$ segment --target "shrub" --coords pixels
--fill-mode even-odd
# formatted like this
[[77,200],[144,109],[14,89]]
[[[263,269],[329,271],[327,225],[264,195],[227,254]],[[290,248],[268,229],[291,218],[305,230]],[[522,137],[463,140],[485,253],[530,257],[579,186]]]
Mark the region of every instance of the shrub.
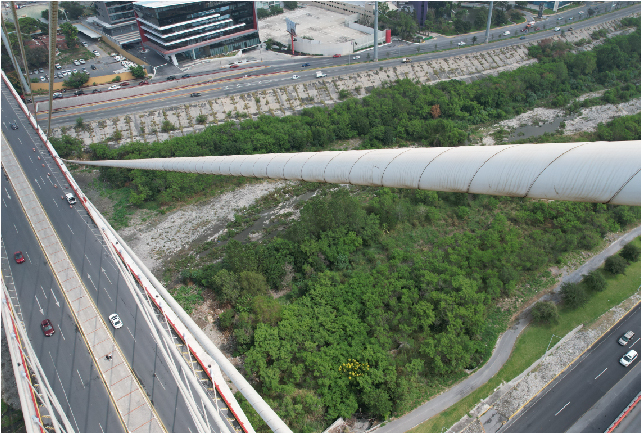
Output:
[[588,300],[588,296],[586,292],[583,287],[579,284],[575,283],[563,283],[560,292],[565,306],[571,309],[575,309],[585,304]]
[[79,116],[76,120],[76,127],[77,129],[81,129],[85,126],[84,125],[82,117]]
[[121,77],[117,75],[117,76],[112,79],[111,82],[119,82],[121,81]]
[[343,89],[339,91],[339,97],[342,101],[350,96],[350,92],[348,90],[344,89]]
[[176,130],[176,128],[170,121],[166,120],[164,121],[163,122],[161,128],[162,131],[167,133],[168,132],[175,130]]
[[39,79],[34,77],[35,78],[31,78],[31,83],[38,83],[39,81]]
[[195,119],[198,124],[202,124],[206,123],[207,119],[207,116],[202,114],[199,115],[195,118],[197,119]]
[[592,291],[600,292],[607,288],[607,282],[602,273],[598,270],[594,270],[584,277],[583,281],[587,288]]
[[117,130],[112,134],[112,139],[116,141],[118,141],[122,139],[122,135],[121,131]]
[[535,304],[532,310],[532,316],[535,323],[542,324],[556,324],[559,320],[559,316],[556,305],[553,302],[547,301],[544,302],[540,301]]
[[621,250],[620,255],[622,257],[626,260],[630,262],[636,262],[639,260],[640,256],[640,249],[631,243],[628,243],[630,244],[625,245],[623,249]]
[[617,255],[614,255],[606,259],[605,264],[605,270],[614,275],[620,274],[624,274],[627,265],[627,261],[621,256]]
[[221,328],[225,330],[231,328],[234,323],[234,319],[235,313],[234,309],[228,309],[219,315],[219,324]]

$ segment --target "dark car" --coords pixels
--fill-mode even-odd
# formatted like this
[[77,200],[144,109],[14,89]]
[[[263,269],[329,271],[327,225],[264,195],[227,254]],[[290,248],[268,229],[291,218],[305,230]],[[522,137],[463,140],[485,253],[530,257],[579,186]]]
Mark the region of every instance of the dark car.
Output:
[[55,332],[55,330],[49,319],[46,319],[41,322],[41,327],[45,336],[48,337],[52,336]]
[[103,92],[99,89],[95,89],[91,92],[94,93],[100,93]]
[[80,89],[76,91],[75,90],[74,95],[78,96],[80,95],[84,95],[84,91],[81,89]]
[[341,57],[341,54],[336,54],[332,57],[336,58]]
[[191,74],[185,74],[180,77],[182,78],[187,78],[191,77]]
[[524,36],[522,36],[518,39],[523,40],[527,38]]
[[310,65],[310,63],[305,63],[300,66],[302,67],[309,67]]
[[90,64],[90,66],[92,70],[96,70],[98,68],[96,66],[92,64],[91,66]]
[[146,80],[144,80],[140,82],[139,81],[138,85],[147,85],[150,83]]
[[25,262],[25,259],[21,251],[18,251],[14,253],[14,258],[17,263],[21,263]]
[[176,76],[172,75],[170,76],[169,77],[168,75],[167,80],[175,80],[176,78]]
[[197,93],[199,92],[195,93],[191,93],[190,96],[191,97],[197,97],[201,96],[201,93]]
[[14,120],[10,125],[12,130],[17,130],[18,128],[17,122]]

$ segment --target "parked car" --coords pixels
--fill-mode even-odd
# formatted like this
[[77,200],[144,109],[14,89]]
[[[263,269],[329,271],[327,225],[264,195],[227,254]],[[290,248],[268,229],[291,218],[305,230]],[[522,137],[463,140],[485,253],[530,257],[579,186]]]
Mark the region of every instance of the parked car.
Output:
[[128,86],[131,84],[128,82],[121,82],[120,85],[123,86]]
[[86,42],[82,42],[82,44],[84,47],[88,47],[88,44]]
[[64,76],[62,73],[58,73],[57,76],[57,77],[61,79],[65,77]]
[[176,78],[176,76],[172,75],[170,76],[169,76],[165,79],[170,80],[175,80]]
[[108,90],[114,90],[121,89],[121,86],[117,85],[113,85],[109,87]]
[[82,58],[78,60],[80,64],[84,64],[86,63],[84,59],[82,59]]
[[79,89],[75,91],[74,94],[74,95],[78,96],[79,95],[84,95],[84,91],[81,89]]
[[522,36],[518,39],[523,40],[527,38],[524,36]]
[[78,60],[73,60],[73,64],[76,66],[79,66],[80,64]]
[[76,203],[76,199],[74,195],[71,193],[65,193],[65,197],[67,201],[70,205],[72,205]]
[[300,66],[302,67],[309,67],[310,65],[310,63],[305,63]]
[[91,66],[90,64],[90,66],[92,70],[96,70],[98,68],[96,66],[92,64]]
[[37,70],[41,73],[44,73],[44,68],[39,68],[39,70]]
[[190,97],[197,97],[201,96],[201,93],[195,92],[197,93],[192,93],[191,92]]
[[86,67],[83,67],[82,70],[82,72],[86,73],[87,71]]
[[460,47],[465,45],[465,43],[466,42],[462,41],[458,43],[458,47],[459,45]]
[[93,54],[97,57],[100,57],[100,54],[98,50],[93,50]]
[[99,93],[103,92],[99,89],[96,89],[92,90],[92,93]]
[[48,337],[52,336],[55,332],[54,328],[50,320],[46,319],[41,322],[41,327],[43,332],[46,337]]
[[30,73],[33,75],[34,75],[38,74],[38,70],[36,69],[37,70],[32,70],[34,71]]
[[146,80],[144,80],[138,83],[139,87],[141,85],[147,85],[150,83]]
[[76,73],[79,71],[77,69],[72,69],[74,70],[71,72]]
[[25,259],[21,251],[18,251],[14,253],[14,258],[17,263],[21,263],[25,262]]
[[634,335],[634,332],[632,331],[628,331],[618,339],[618,343],[623,346],[629,345],[628,344],[630,340]]
[[59,63],[56,63],[55,66],[55,68],[59,70],[63,68],[62,67]]
[[45,82],[46,80],[47,79],[43,76],[42,76],[39,78],[41,82]]
[[621,364],[626,367],[628,367],[633,361],[637,359],[638,353],[634,350],[629,350],[620,360],[620,364]]
[[123,324],[118,315],[118,314],[115,313],[110,315],[108,317],[114,328],[117,329],[121,328]]

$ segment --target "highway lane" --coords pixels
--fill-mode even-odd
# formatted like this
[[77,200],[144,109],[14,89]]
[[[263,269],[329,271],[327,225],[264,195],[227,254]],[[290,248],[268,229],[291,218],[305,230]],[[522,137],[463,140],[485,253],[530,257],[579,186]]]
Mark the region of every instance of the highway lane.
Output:
[[[469,34],[462,38],[440,38],[434,43],[398,45],[391,47],[380,47],[379,54],[380,61],[376,63],[368,61],[367,56],[372,56],[372,50],[338,58],[296,57],[267,64],[261,62],[244,64],[235,70],[229,69],[216,69],[206,73],[192,73],[204,81],[215,80],[214,83],[186,86],[185,80],[177,80],[175,88],[145,95],[131,96],[129,88],[110,92],[104,98],[114,98],[115,100],[78,107],[68,108],[63,112],[57,112],[52,115],[52,127],[74,124],[78,115],[87,121],[104,119],[128,113],[161,109],[173,105],[192,103],[234,94],[260,91],[296,82],[314,80],[316,71],[322,67],[329,78],[354,73],[369,71],[380,67],[399,66],[400,58],[388,59],[388,56],[412,56],[413,62],[445,58],[462,55],[469,55],[485,50],[505,47],[550,37],[559,34],[552,29],[559,24],[564,29],[571,27],[578,29],[599,24],[629,15],[635,10],[640,10],[640,3],[633,6],[597,16],[587,20],[570,22],[564,28],[565,19],[571,16],[579,18],[579,11],[584,11],[587,16],[588,6],[571,10],[538,22],[538,26],[546,26],[547,30],[533,34],[523,33],[528,38],[524,41],[514,38],[498,40],[489,45],[470,45],[473,36],[477,36],[479,43],[483,38],[483,32]],[[508,29],[514,35],[515,31],[524,28],[524,23],[495,30],[491,34],[498,35]],[[47,112],[38,112],[38,119],[41,125],[46,124]],[[80,104],[89,100],[90,96],[72,97]],[[457,42],[463,39],[468,40],[467,45],[461,48],[456,48]],[[188,95],[193,92],[200,92],[202,97],[192,98]],[[436,44],[438,49],[447,51],[425,53],[434,50]],[[291,79],[294,74],[301,76],[298,80]],[[162,81],[166,77],[158,77],[154,81]],[[152,83],[148,88],[152,93],[154,87]],[[361,59],[353,60],[354,55],[359,55]],[[310,67],[301,67],[305,63],[310,63]],[[604,5],[600,5],[598,9],[603,10]],[[559,23],[557,17],[564,17]],[[418,55],[417,50],[425,54]],[[247,73],[250,77],[244,78]]]
[[[178,387],[168,368],[167,363],[159,352],[156,343],[151,337],[151,331],[141,315],[129,289],[113,262],[111,256],[103,246],[102,237],[82,206],[78,204],[71,208],[61,197],[66,183],[62,175],[46,152],[37,136],[3,83],[2,88],[2,128],[52,224],[103,318],[112,332],[119,347],[132,368],[168,431],[185,432],[196,430],[184,400],[178,391]],[[120,330],[114,330],[107,319],[108,315],[115,312],[119,314],[124,324]],[[8,124],[13,119],[18,120],[19,130],[11,130]],[[39,154],[43,160],[36,160]],[[43,162],[47,163],[46,167],[42,167]],[[31,150],[35,146],[38,152]],[[60,187],[54,189],[54,183]]]
[[[48,264],[11,185],[3,176],[1,180],[2,194],[1,233],[8,260],[2,264],[5,281],[12,294],[18,298],[28,338],[39,360],[50,385],[67,418],[76,432],[124,432],[125,428],[122,424],[113,403],[99,374],[84,340],[78,330],[72,314]],[[39,323],[46,318],[51,321],[57,333],[50,337],[45,337]],[[25,263],[17,264],[13,258],[13,252],[21,250],[26,258]]]
[[[640,357],[627,368],[619,364],[619,360],[628,350],[633,349],[640,353],[640,332],[641,312],[640,305],[638,305],[614,327],[600,339],[576,362],[538,395],[519,415],[504,426],[501,432],[565,432],[605,394],[626,375],[640,364]],[[633,330],[636,334],[631,343],[625,347],[619,345],[617,339],[628,330]]]

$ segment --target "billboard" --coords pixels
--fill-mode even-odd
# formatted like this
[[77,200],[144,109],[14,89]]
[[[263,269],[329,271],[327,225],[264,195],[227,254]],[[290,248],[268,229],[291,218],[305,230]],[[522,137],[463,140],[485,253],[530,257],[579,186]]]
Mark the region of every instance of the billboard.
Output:
[[288,18],[285,18],[287,28],[287,32],[291,34],[293,37],[296,36],[296,22],[293,21]]

